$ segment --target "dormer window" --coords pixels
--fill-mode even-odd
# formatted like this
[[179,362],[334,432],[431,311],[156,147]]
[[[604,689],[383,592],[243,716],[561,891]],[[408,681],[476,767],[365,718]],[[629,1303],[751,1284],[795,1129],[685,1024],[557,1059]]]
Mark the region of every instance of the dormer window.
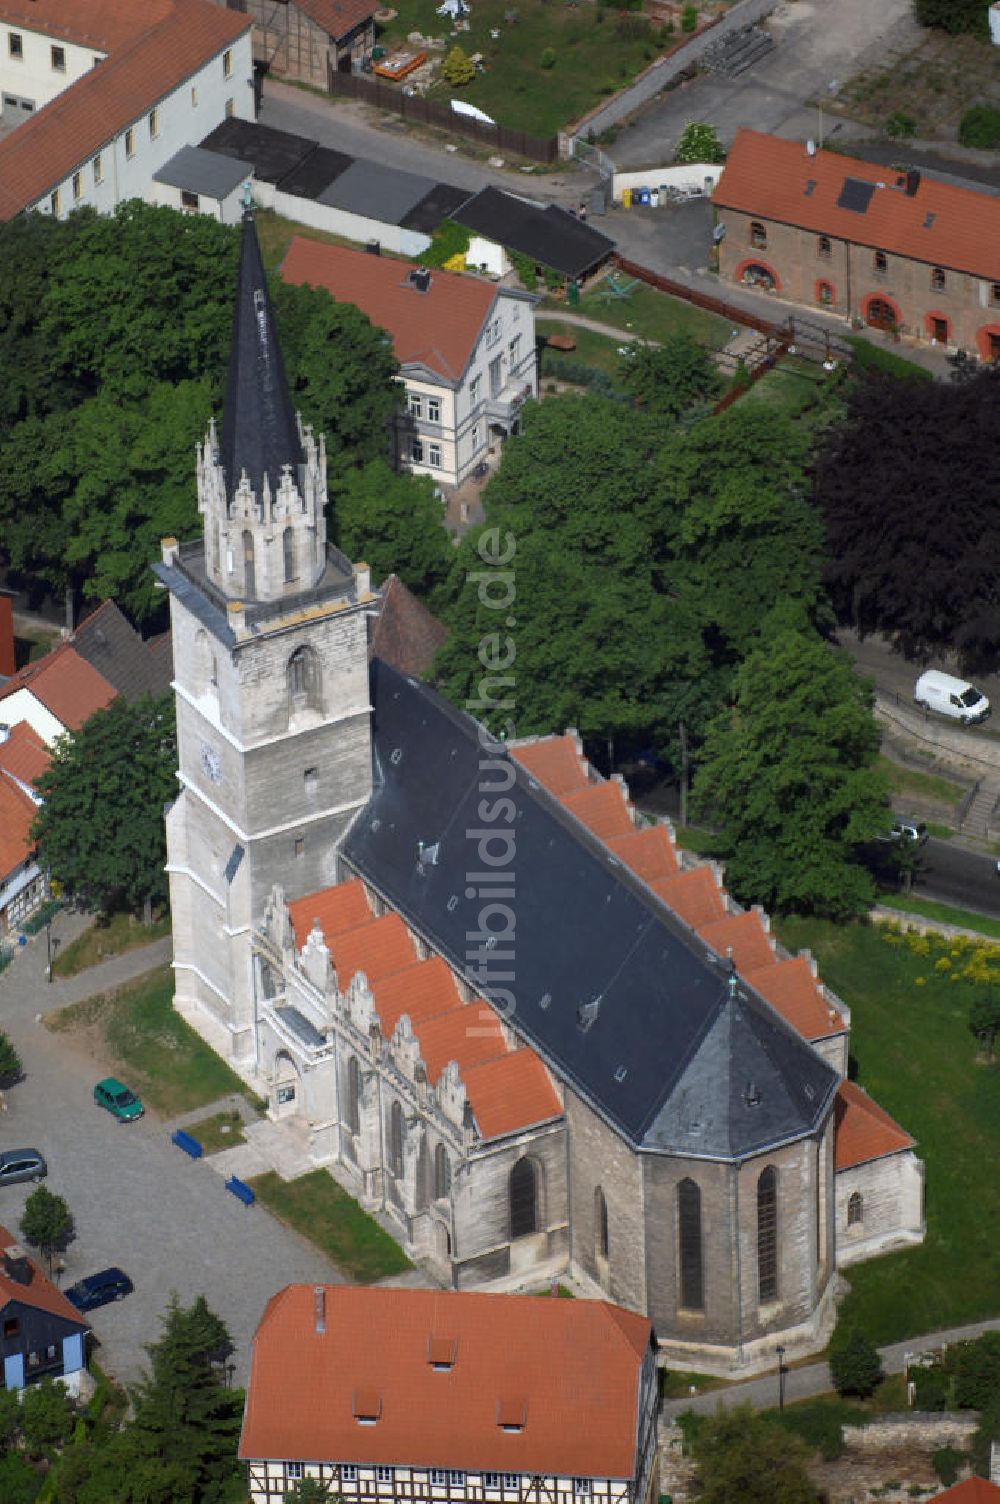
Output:
[[428,1336],[427,1347],[427,1360],[434,1371],[445,1372],[450,1371],[454,1366],[457,1354],[457,1339],[446,1336],[432,1336]]
[[497,1400],[497,1423],[500,1429],[508,1433],[516,1433],[523,1430],[526,1420],[526,1401],[520,1397],[506,1396]]
[[353,1412],[355,1420],[362,1425],[375,1425],[380,1418],[382,1400],[381,1393],[373,1389],[356,1389],[354,1393]]

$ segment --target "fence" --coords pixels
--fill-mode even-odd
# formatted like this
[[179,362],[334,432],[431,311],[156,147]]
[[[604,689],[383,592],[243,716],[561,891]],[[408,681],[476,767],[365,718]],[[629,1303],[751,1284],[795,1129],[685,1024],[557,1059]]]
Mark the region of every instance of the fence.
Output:
[[331,94],[355,98],[375,108],[395,113],[409,120],[431,125],[472,138],[499,151],[511,153],[544,163],[554,162],[558,155],[558,140],[556,136],[541,138],[510,127],[481,121],[454,112],[447,106],[414,94],[406,94],[398,87],[356,74],[340,72],[330,67],[327,84]]

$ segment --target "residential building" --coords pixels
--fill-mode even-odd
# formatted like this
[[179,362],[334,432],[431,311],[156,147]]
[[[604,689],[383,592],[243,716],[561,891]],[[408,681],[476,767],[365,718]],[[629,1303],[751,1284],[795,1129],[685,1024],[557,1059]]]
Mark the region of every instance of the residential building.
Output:
[[[989,1480],[973,1475],[934,1496],[932,1504],[1000,1504],[1000,1486]],[[993,1447],[995,1453],[999,1450],[995,1441]]]
[[409,676],[420,678],[428,671],[436,654],[448,638],[448,629],[413,594],[394,573],[384,580],[380,588],[380,606],[377,617],[370,623],[369,655],[387,662]]
[[89,1325],[6,1229],[0,1226],[0,1350],[3,1362],[3,1384],[6,1389],[23,1390],[28,1384],[47,1377],[60,1379],[72,1393],[78,1393],[86,1361],[86,1341]]
[[0,938],[17,928],[41,903],[47,895],[47,879],[37,864],[30,830],[41,801],[34,785],[49,764],[50,756],[45,744],[25,720],[11,727],[0,725]]
[[713,198],[719,222],[719,269],[723,278],[764,288],[780,298],[843,315],[845,319],[994,360],[1000,355],[1000,198],[937,180],[915,169],[902,171],[742,128],[737,134]]
[[75,628],[70,639],[74,651],[127,701],[132,702],[145,694],[162,695],[170,688],[172,665],[168,632],[149,640],[144,640],[113,601],[103,602]]
[[0,685],[0,722],[10,727],[26,720],[45,746],[51,748],[59,736],[79,729],[90,716],[116,698],[117,690],[76,649],[71,642],[65,640],[44,656],[28,664]]
[[106,213],[131,198],[154,199],[153,176],[183,148],[196,143],[227,116],[253,119],[254,103],[251,21],[246,17],[203,0],[147,0],[141,5],[124,5],[115,0],[0,0],[0,91],[3,125],[17,125],[0,140],[0,220],[31,209],[61,218],[85,205]]
[[[720,869],[683,856],[666,822],[650,825],[632,808],[624,782],[599,778],[574,735],[501,742],[414,678],[376,657],[369,668],[366,620],[380,608],[367,573],[325,542],[325,444],[292,414],[251,215],[246,218],[223,429],[211,421],[196,465],[202,539],[165,542],[156,575],[171,595],[181,792],[166,817],[177,1008],[261,1095],[315,1165],[331,1165],[367,1207],[385,1214],[403,1246],[454,1288],[514,1289],[570,1271],[584,1287],[650,1317],[666,1362],[724,1373],[749,1372],[823,1347],[834,1320],[835,1271],[847,1234],[836,1176],[865,1170],[872,1243],[881,1248],[919,1242],[924,1232],[921,1170],[903,1130],[879,1141],[859,1132],[836,1166],[838,1127],[864,1108],[844,1093],[849,1013],[804,957],[782,951],[760,910],[743,911],[726,894]],[[509,585],[501,539],[482,556],[495,596]],[[482,694],[503,694],[503,638],[496,640]]]
[[255,1336],[240,1451],[254,1504],[274,1504],[301,1478],[321,1479],[343,1501],[369,1500],[501,1504],[524,1500],[577,1504],[647,1504],[657,1496],[656,1435],[657,1384],[651,1322],[608,1302],[399,1289],[289,1285],[270,1300]]
[[337,301],[353,303],[391,337],[406,395],[406,410],[396,427],[396,464],[417,474],[429,474],[443,486],[456,486],[516,429],[524,402],[538,393],[532,294],[475,277],[427,268],[296,236],[281,268],[283,280],[325,288]]
[[328,90],[331,72],[359,72],[365,59],[370,59],[375,40],[374,30],[375,0],[289,0],[279,5],[270,0],[246,0],[242,7],[254,22],[254,59],[269,72]]

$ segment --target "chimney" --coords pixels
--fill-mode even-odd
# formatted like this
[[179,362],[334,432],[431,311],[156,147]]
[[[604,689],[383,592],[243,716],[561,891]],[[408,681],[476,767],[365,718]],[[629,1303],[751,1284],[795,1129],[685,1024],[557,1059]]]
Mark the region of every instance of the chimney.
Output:
[[408,272],[407,281],[410,286],[422,294],[428,292],[431,284],[431,271],[426,268],[413,268]]
[[317,1335],[325,1335],[326,1327],[325,1304],[325,1287],[317,1284],[314,1288],[314,1328]]
[[905,192],[907,196],[912,197],[916,195],[920,184],[921,176],[919,170],[911,168],[906,172],[906,181]]
[[19,1244],[13,1243],[3,1249],[3,1263],[4,1271],[8,1278],[21,1285],[30,1285],[32,1278],[32,1270],[25,1249]]

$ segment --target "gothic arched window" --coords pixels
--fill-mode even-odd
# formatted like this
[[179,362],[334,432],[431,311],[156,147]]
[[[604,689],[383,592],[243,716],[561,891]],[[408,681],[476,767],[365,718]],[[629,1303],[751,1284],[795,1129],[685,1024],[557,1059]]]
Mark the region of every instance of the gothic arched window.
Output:
[[434,1199],[441,1199],[449,1195],[451,1186],[451,1167],[449,1157],[443,1145],[438,1144],[435,1151],[434,1170]]
[[399,1102],[393,1102],[390,1115],[389,1156],[389,1166],[391,1174],[398,1179],[403,1176],[403,1120],[401,1108]]
[[358,1134],[360,1130],[361,1076],[359,1063],[356,1056],[351,1056],[348,1065],[348,1124],[350,1131],[354,1134]]
[[863,1222],[863,1199],[861,1193],[856,1191],[849,1197],[847,1211],[847,1227],[860,1226]]
[[605,1195],[601,1187],[596,1187],[594,1201],[595,1247],[597,1256],[607,1260],[609,1256],[609,1232],[608,1209]]
[[243,557],[244,563],[244,587],[245,595],[248,600],[253,600],[256,594],[255,579],[255,551],[253,533],[246,529],[242,534]]
[[681,1307],[691,1310],[704,1309],[701,1204],[700,1187],[692,1180],[686,1177],[678,1184],[677,1191],[678,1243],[679,1257],[679,1294]]
[[537,1191],[535,1166],[531,1159],[525,1157],[518,1160],[512,1168],[509,1179],[509,1201],[510,1235],[512,1240],[535,1233],[537,1229]]
[[302,645],[292,653],[287,666],[287,679],[290,705],[293,711],[307,707],[321,709],[321,691],[319,662],[314,649]]
[[283,536],[283,553],[284,579],[286,583],[292,581],[296,578],[295,559],[295,540],[293,528],[289,526],[284,529]]
[[757,1185],[757,1242],[759,1298],[762,1303],[774,1301],[778,1295],[778,1230],[777,1207],[777,1171],[770,1165],[761,1173]]

